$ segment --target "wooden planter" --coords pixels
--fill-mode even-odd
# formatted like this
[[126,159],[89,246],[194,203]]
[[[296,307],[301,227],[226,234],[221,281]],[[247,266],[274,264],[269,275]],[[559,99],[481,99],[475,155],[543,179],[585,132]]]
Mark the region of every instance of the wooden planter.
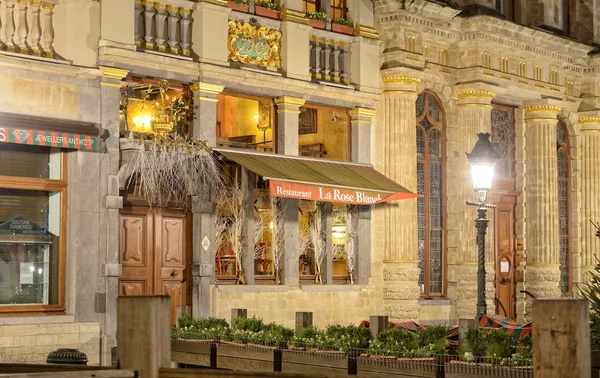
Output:
[[533,377],[533,370],[531,366],[515,367],[509,367],[495,366],[489,363],[475,363],[460,361],[449,361],[445,366],[445,378],[473,378],[494,377],[531,378]]
[[255,6],[255,13],[256,15],[265,17],[273,19],[279,19],[280,17],[280,12],[279,10],[275,10],[260,6]]
[[334,32],[350,35],[353,35],[354,29],[354,28],[349,26],[338,24],[332,22],[331,25],[331,30]]
[[319,29],[325,29],[326,23],[323,21],[311,19],[308,19],[308,24],[312,27]]
[[357,366],[359,375],[372,376],[372,375],[383,376],[394,374],[419,377],[437,378],[438,362],[436,358],[402,358],[383,356],[373,356],[362,356],[358,359]]
[[233,10],[245,13],[248,13],[249,9],[249,4],[239,4],[232,1],[228,1],[228,7],[232,9]]

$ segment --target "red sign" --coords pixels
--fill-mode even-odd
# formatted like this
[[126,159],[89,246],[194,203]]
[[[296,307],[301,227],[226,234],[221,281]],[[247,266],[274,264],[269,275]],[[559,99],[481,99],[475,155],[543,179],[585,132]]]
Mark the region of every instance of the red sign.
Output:
[[300,199],[327,202],[365,205],[369,205],[381,202],[385,202],[386,198],[391,197],[394,193],[354,189],[339,188],[315,185],[294,183],[282,181],[270,180],[270,195],[278,197],[295,198]]

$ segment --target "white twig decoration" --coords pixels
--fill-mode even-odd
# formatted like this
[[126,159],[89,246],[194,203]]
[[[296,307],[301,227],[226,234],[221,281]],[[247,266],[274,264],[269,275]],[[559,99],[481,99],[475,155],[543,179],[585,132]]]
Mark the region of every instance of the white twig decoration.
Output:
[[315,283],[323,284],[322,273],[322,265],[327,253],[326,242],[326,237],[323,220],[324,218],[324,203],[317,201],[313,221],[308,228],[308,232],[313,249],[315,259],[316,271]]
[[242,173],[241,184],[236,177],[231,187],[226,187],[220,191],[217,200],[215,223],[215,230],[217,234],[218,240],[223,240],[229,243],[236,257],[236,265],[238,277],[238,283],[245,284],[245,280],[243,266],[243,259],[247,243],[247,238],[244,232],[247,223],[247,201],[248,187],[247,176]]
[[189,196],[193,196],[219,189],[222,184],[220,172],[210,150],[203,141],[186,139],[178,136],[163,136],[158,135],[140,139],[141,146],[133,156],[129,171],[129,184],[137,183],[136,194],[143,196],[152,207],[187,207]]
[[[272,244],[273,258],[273,266],[276,284],[280,284],[281,264],[281,259],[284,253],[285,225],[285,215],[286,207],[283,201],[278,197],[271,197],[271,209],[273,216]],[[298,259],[294,260],[298,262]]]
[[357,254],[358,250],[356,241],[356,237],[358,233],[358,228],[355,219],[356,215],[355,211],[355,207],[352,205],[346,205],[344,209],[345,211],[346,229],[344,251],[346,255],[346,261],[348,273],[351,283],[354,284],[354,270],[355,270]]

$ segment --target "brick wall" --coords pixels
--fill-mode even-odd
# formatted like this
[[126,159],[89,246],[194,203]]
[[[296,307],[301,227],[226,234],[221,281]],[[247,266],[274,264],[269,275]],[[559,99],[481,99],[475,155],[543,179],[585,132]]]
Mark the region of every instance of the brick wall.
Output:
[[100,331],[98,323],[70,323],[67,324],[4,325],[0,327],[0,363],[45,363],[47,355],[54,350],[61,348],[75,348],[86,354],[88,358],[88,365],[99,365],[99,341]]

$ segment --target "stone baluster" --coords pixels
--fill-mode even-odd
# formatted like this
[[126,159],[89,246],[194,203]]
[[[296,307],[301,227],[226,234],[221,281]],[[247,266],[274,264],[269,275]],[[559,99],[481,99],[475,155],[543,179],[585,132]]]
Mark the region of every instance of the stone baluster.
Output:
[[323,44],[322,55],[322,59],[323,65],[321,69],[321,77],[323,80],[330,81],[331,79],[330,73],[331,53],[331,40],[324,38],[322,40]]
[[16,50],[15,47],[14,35],[15,31],[14,14],[14,9],[15,5],[14,0],[6,0],[6,14],[5,25],[4,30],[5,28],[6,43],[6,47],[8,51],[13,52]]
[[190,28],[191,24],[190,15],[190,9],[180,8],[180,12],[181,18],[180,23],[180,46],[182,50],[182,56],[191,56],[190,45]]
[[53,15],[54,3],[48,2],[42,2],[42,13],[44,20],[44,26],[42,36],[42,44],[44,56],[48,58],[54,58],[54,48],[53,46],[54,38]]
[[141,47],[142,43],[142,39],[141,35],[140,30],[141,25],[143,25],[143,21],[140,25],[140,21],[142,20],[142,13],[145,12],[140,0],[135,0],[134,5],[134,39],[136,47]]
[[154,13],[155,15],[154,2],[151,0],[142,0],[142,4],[145,8],[144,15],[144,38],[145,42],[144,47],[147,49],[154,49],[153,23]]
[[165,4],[161,3],[155,3],[155,8],[157,12],[155,16],[155,33],[156,35],[155,40],[157,47],[158,51],[162,52],[166,52],[167,46],[165,42],[166,41],[164,33],[165,29],[165,24],[167,17]]
[[31,45],[30,45],[33,55],[41,56],[41,49],[40,40],[41,36],[40,15],[40,8],[41,4],[39,0],[32,0],[30,4],[31,14],[31,27],[29,32],[31,40]]
[[179,54],[179,47],[177,38],[177,34],[179,17],[179,9],[177,6],[167,5],[168,19],[168,39],[169,51],[173,54]]
[[582,267],[581,282],[589,281],[590,277],[588,273],[593,271],[597,262],[596,257],[600,255],[600,238],[596,237],[596,229],[590,222],[600,222],[600,165],[597,163],[600,162],[600,112],[596,111],[580,113],[579,124],[581,128],[581,177],[582,213],[581,222],[582,244],[581,248],[582,254]]
[[349,76],[350,78],[350,63],[349,58],[350,60],[350,55],[348,51],[349,43],[344,42],[339,44],[341,49],[340,54],[340,62],[341,66],[340,71],[340,82],[347,85],[350,83]]
[[[471,165],[467,158],[465,153],[470,153],[478,140],[477,133],[491,133],[491,102],[495,96],[494,92],[470,87],[464,88],[457,88],[457,100],[458,118],[460,133],[459,160],[461,164],[461,175],[460,180],[462,187],[457,189],[460,196],[459,206],[465,206],[460,213],[458,227],[461,236],[460,249],[457,264],[457,315],[459,319],[474,318],[476,313],[478,255],[476,236],[476,229],[473,221],[477,216],[476,209],[464,205],[466,201],[476,201],[471,176]],[[486,287],[486,298],[494,298],[493,281],[489,281],[495,274],[490,271],[490,267],[486,266],[488,283]],[[487,241],[494,241],[492,224],[487,229]],[[487,243],[486,256],[493,256],[493,250]],[[488,211],[488,220],[493,220],[493,211]],[[490,312],[494,307],[493,302],[488,302],[488,308]]]
[[18,13],[19,25],[17,35],[15,39],[15,42],[18,47],[19,52],[27,54],[29,52],[29,48],[27,44],[28,27],[27,22],[27,0],[17,0],[18,8]]
[[526,129],[526,144],[528,149],[526,158],[527,178],[525,189],[527,197],[526,212],[527,225],[525,289],[530,292],[538,298],[557,298],[561,296],[559,285],[560,279],[559,246],[558,193],[558,176],[556,138],[557,115],[561,110],[556,101],[547,99],[535,101],[526,101],[524,105]]
[[315,37],[311,35],[311,59],[312,63],[311,71],[311,75],[313,78],[320,79],[320,52],[321,48],[319,40]]
[[[383,302],[384,314],[392,320],[418,320],[420,289],[418,284],[419,276],[417,238],[418,233],[416,200],[405,200],[383,204],[383,230],[380,234],[383,241]],[[385,86],[384,95],[385,117],[383,128],[382,172],[396,182],[400,182],[410,191],[417,192],[416,128],[415,123],[416,116],[415,101],[417,97],[417,88],[421,80],[413,77],[399,76],[387,76],[382,79]]]
[[331,73],[331,77],[334,82],[338,83],[340,82],[339,57],[341,49],[340,48],[340,42],[336,41],[333,41],[332,46],[333,47],[332,54],[332,61],[333,65]]

